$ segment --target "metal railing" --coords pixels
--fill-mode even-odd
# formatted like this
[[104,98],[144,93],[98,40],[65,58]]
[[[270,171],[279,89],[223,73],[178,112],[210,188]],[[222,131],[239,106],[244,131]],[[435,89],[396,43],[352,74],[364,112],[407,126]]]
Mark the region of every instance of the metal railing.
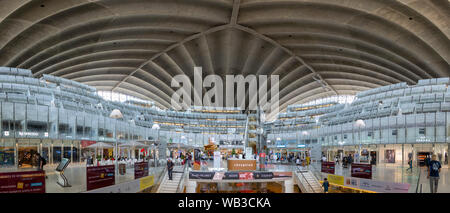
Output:
[[[418,177],[416,188],[416,191],[414,192],[418,193],[422,193],[422,184],[420,182],[422,171],[422,170],[419,166],[418,169],[418,174],[419,172]],[[419,190],[420,188],[420,192]]]

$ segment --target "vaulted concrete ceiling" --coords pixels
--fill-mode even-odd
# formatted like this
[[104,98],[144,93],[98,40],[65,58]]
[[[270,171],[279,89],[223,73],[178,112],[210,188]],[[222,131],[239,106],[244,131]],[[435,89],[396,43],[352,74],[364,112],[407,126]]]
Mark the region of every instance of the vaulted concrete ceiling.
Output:
[[0,0],[0,66],[17,67],[31,69],[36,77],[46,73],[78,81],[96,87],[100,90],[111,90],[155,101],[162,108],[169,108],[172,94],[176,88],[170,88],[171,77],[184,73],[192,78],[194,65],[203,67],[203,74],[255,74],[280,74],[280,106],[282,112],[289,104],[296,104],[327,96],[355,94],[359,91],[400,82],[414,84],[420,79],[450,76],[450,4],[447,0],[228,0],[25,0]]

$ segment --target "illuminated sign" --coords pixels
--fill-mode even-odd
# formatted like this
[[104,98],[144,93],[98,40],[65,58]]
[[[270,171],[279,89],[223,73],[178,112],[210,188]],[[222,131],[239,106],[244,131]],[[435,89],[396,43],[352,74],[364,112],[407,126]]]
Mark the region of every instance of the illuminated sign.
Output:
[[303,148],[307,146],[303,144],[302,144],[298,144],[297,147],[299,148]]
[[18,132],[19,136],[35,136],[35,137],[39,136],[39,133],[37,132],[22,132],[20,131]]

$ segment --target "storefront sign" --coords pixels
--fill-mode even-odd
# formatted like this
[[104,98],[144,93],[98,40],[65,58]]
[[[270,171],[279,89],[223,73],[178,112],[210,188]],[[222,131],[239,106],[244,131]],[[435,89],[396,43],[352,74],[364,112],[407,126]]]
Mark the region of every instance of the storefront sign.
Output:
[[148,162],[139,162],[134,164],[134,178],[137,179],[148,176],[149,172]]
[[228,171],[252,171],[256,170],[256,160],[236,160],[230,159],[227,161],[228,167]]
[[87,191],[95,189],[113,185],[115,184],[115,166],[113,165],[106,165],[108,166],[88,167],[86,168],[87,186]]
[[26,137],[28,136],[35,137],[39,136],[39,133],[37,132],[25,132],[19,131],[18,134],[20,137]]
[[372,165],[368,164],[364,164],[352,163],[351,166],[351,177],[355,177],[362,178],[371,179],[372,177]]
[[215,172],[190,172],[189,175],[189,179],[213,179],[213,178],[215,174]]
[[96,143],[96,141],[94,141],[82,140],[81,143],[81,148],[84,148],[91,145]]
[[332,174],[336,173],[335,172],[335,162],[322,162],[321,167],[321,172]]
[[271,172],[254,172],[253,175],[254,179],[272,179],[274,176],[275,175]]
[[239,172],[239,179],[242,180],[253,180],[253,173],[251,172]]
[[45,193],[45,171],[28,171],[26,172],[18,172],[4,173],[0,173],[0,193]]
[[331,183],[340,185],[344,185],[344,176],[335,175],[331,174],[328,174],[327,178],[330,184]]

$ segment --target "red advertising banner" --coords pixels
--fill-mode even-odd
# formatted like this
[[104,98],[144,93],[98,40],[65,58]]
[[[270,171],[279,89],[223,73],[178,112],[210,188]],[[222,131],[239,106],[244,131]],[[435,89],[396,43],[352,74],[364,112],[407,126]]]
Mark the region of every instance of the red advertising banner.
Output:
[[362,178],[371,179],[372,177],[372,165],[370,164],[364,164],[352,163],[351,166],[351,177],[355,177]]
[[335,174],[335,162],[322,162],[321,167],[321,172],[326,173]]
[[0,193],[45,193],[45,171],[28,171],[26,172],[18,172],[4,173],[0,173]]
[[113,165],[106,165],[108,166],[87,167],[86,172],[87,182],[87,191],[89,191],[95,189],[113,185],[115,184],[115,166]]
[[264,153],[260,153],[260,157],[263,158],[265,158],[266,154]]
[[253,173],[251,172],[239,172],[239,179],[242,180],[253,180]]
[[81,143],[81,148],[84,148],[91,145],[96,143],[96,141],[94,141],[82,140]]
[[149,172],[148,162],[139,162],[134,164],[134,178],[137,179],[147,176],[148,176]]

